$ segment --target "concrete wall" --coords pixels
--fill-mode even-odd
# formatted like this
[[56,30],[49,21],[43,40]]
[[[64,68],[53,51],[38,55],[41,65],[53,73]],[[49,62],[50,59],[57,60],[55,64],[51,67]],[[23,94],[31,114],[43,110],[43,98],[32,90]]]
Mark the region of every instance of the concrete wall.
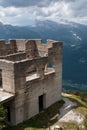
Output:
[[[62,43],[56,43],[51,45],[51,48],[48,49],[48,58],[46,57],[33,59],[31,60],[27,60],[15,63],[15,90],[16,94],[15,99],[15,109],[14,107],[16,117],[15,118],[16,122],[14,123],[17,124],[32,117],[33,116],[39,113],[39,110],[38,97],[44,94],[45,94],[46,101],[45,102],[45,108],[46,108],[51,105],[57,101],[61,99],[61,95],[62,77],[62,55],[61,57],[62,49]],[[30,72],[29,68],[32,68],[33,71],[33,69],[32,65],[35,65],[36,69],[36,71],[37,77],[35,77],[28,80],[30,81],[26,81],[26,76],[27,68]],[[51,61],[52,65],[55,70],[56,71],[51,73],[49,72],[45,74],[44,72],[45,68],[46,63],[47,65],[48,60]],[[30,75],[33,76],[33,75],[34,74]]]
[[24,52],[19,52],[19,53],[7,55],[5,56],[0,56],[0,59],[5,59],[11,61],[19,61],[25,59],[26,59],[26,53]]
[[[2,75],[3,87],[4,91],[10,92],[15,94],[15,98],[14,99],[11,103],[10,108],[11,106],[11,122],[9,122],[13,125],[15,125],[24,121],[30,118],[39,113],[39,105],[38,100],[39,96],[44,95],[45,95],[44,109],[51,105],[57,101],[61,99],[62,76],[62,43],[60,42],[53,41],[48,40],[46,45],[42,45],[41,42],[41,40],[10,40],[10,44],[6,45],[5,46],[2,40],[1,44],[2,44],[1,50],[4,50],[11,47],[12,53],[15,52],[15,54],[11,54],[7,56],[5,56],[6,60],[4,59],[0,60],[0,70],[2,70]],[[47,66],[48,62],[50,62],[52,64],[53,68],[49,69]],[[2,52],[1,55],[2,57]]]
[[0,60],[0,70],[2,70],[2,87],[4,91],[12,93],[15,93],[15,83],[14,70],[14,63],[13,63],[9,61],[4,60]]
[[0,56],[3,56],[15,53],[27,50],[28,49],[33,50],[33,54],[34,53],[36,49],[35,45],[36,46],[37,43],[39,47],[40,44],[41,46],[41,40],[37,39],[34,40],[30,39],[20,39],[12,40],[12,39],[7,42],[9,43],[5,43],[5,40],[1,39],[3,40],[0,40]]
[[[15,103],[15,108],[16,120],[15,118],[16,122],[15,123],[17,124],[32,117],[33,116],[39,113],[39,102],[38,100],[39,96],[43,95],[44,93],[46,96],[45,103],[45,108],[46,108],[51,105],[57,101],[61,99],[61,93],[59,93],[60,91],[60,85],[56,84],[55,81],[56,80],[55,77],[55,73],[49,74],[49,72],[47,76],[46,74],[43,79],[40,79],[40,77],[36,79],[29,81],[25,83],[25,87],[22,87],[21,89],[16,92]],[[61,79],[57,79],[58,81]],[[23,86],[24,86],[23,82],[22,81]]]
[[2,56],[10,54],[16,53],[17,51],[16,41],[14,40],[10,40],[8,44],[7,43],[6,45],[4,40],[0,40],[0,56]]

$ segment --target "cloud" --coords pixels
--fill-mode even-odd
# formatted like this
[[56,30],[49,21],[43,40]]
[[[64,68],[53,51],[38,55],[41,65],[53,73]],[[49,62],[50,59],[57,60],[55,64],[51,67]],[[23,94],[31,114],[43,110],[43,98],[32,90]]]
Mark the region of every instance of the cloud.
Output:
[[19,25],[28,25],[32,22],[34,14],[33,15],[32,8],[23,8],[9,7],[6,8],[0,7],[0,21],[6,24]]
[[87,24],[87,0],[77,0],[47,0],[41,1],[43,0],[0,0],[0,18],[2,22],[6,23],[22,25],[26,25],[30,24],[36,19],[43,20],[47,19],[59,22],[62,20],[67,21],[77,22],[85,24]]

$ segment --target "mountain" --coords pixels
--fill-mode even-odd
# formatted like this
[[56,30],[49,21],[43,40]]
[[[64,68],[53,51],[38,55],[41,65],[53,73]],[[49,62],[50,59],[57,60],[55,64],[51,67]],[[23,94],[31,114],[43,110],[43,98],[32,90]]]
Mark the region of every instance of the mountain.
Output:
[[54,22],[52,21],[47,20],[45,21],[36,21],[34,25],[30,26],[18,27],[20,26],[5,25],[1,23],[0,24],[0,39],[6,39],[6,41],[10,38],[31,38],[41,38],[45,43],[46,39],[52,39],[60,41],[62,41],[64,45],[63,46],[63,74],[64,86],[68,89],[87,90],[87,53],[87,35],[86,37],[87,31],[87,25],[85,25],[74,23],[70,23],[66,22],[61,24],[61,23]]
[[25,39],[30,38],[34,38],[41,37],[36,33],[38,32],[36,32],[32,29],[31,28],[26,26],[22,27],[9,25],[5,25],[1,23],[0,24],[0,39],[6,39],[4,40],[8,41],[8,39],[13,39],[17,38],[15,39],[20,38],[27,38]]

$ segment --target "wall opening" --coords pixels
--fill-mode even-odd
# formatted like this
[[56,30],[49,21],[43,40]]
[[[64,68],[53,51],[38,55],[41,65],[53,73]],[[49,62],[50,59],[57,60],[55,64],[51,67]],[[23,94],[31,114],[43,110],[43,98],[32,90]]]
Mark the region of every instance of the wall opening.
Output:
[[46,96],[45,95],[41,95],[41,97],[40,95],[38,99],[39,101],[39,112],[43,111],[45,107],[46,100],[45,99]]
[[44,73],[47,74],[55,72],[55,70],[52,63],[51,63],[49,60],[45,66],[45,68]]
[[36,66],[34,65],[32,65],[28,67],[26,71],[26,81],[34,80],[35,79],[39,77],[37,74]]
[[2,70],[0,68],[0,88],[2,88]]
[[53,68],[53,66],[51,62],[49,60],[47,66],[49,68]]

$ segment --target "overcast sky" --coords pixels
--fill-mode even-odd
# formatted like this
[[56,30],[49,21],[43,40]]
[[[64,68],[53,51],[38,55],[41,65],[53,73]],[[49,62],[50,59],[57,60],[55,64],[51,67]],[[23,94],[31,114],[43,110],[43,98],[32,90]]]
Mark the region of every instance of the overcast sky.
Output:
[[33,24],[35,20],[53,20],[58,22],[67,21],[67,20],[70,21],[86,24],[87,24],[87,0],[0,0],[0,21],[6,24],[20,25],[20,26],[24,25],[28,25]]

